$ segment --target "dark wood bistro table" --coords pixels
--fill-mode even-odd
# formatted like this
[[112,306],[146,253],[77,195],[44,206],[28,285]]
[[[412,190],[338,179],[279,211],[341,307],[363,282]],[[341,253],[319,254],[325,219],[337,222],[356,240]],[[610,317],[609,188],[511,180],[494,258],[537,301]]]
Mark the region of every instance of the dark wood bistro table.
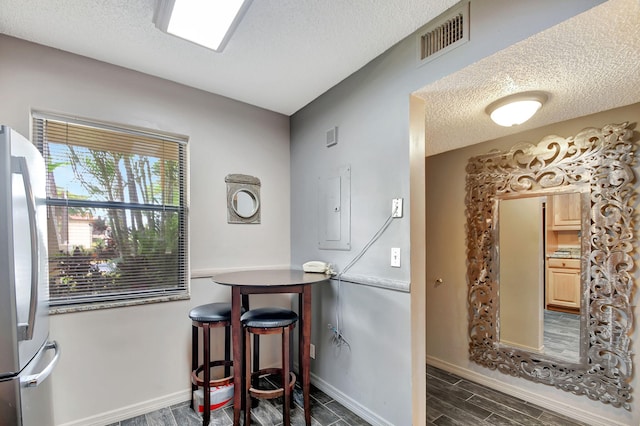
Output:
[[[233,356],[234,360],[243,360],[241,319],[242,300],[245,300],[245,309],[249,309],[248,298],[242,296],[252,294],[291,293],[297,293],[299,297],[299,367],[301,371],[304,405],[305,421],[307,426],[311,426],[310,399],[310,360],[311,314],[311,297],[312,293],[310,284],[320,283],[329,280],[330,276],[316,273],[306,273],[300,270],[283,269],[285,270],[250,270],[219,274],[211,277],[215,283],[232,286],[232,336]],[[239,425],[242,402],[242,368],[234,368],[234,425]]]

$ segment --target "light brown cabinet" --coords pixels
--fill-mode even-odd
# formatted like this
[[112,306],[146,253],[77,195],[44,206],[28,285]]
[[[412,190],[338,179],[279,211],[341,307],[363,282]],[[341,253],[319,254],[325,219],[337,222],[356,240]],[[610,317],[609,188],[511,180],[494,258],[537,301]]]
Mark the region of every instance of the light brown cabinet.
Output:
[[581,225],[581,212],[580,193],[569,193],[567,194],[557,194],[549,197],[548,201],[550,224],[551,229],[562,230],[579,230]]
[[547,308],[559,308],[563,310],[573,311],[580,310],[580,259],[564,259],[548,258],[548,270],[546,294],[546,302]]

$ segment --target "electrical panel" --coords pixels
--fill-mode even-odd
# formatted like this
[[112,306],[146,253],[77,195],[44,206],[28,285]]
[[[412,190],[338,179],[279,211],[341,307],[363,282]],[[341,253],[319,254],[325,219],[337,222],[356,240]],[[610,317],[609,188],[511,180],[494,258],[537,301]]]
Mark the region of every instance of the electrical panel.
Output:
[[318,179],[318,247],[321,249],[344,250],[350,250],[350,166],[343,166],[328,173]]

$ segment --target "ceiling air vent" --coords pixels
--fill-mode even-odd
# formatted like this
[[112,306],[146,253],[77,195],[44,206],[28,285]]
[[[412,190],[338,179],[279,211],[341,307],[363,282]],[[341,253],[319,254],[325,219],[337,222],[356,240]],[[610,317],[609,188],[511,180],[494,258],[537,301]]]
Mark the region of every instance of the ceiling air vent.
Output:
[[469,40],[469,2],[465,1],[450,9],[428,24],[419,33],[419,59],[421,63],[425,63],[465,43]]

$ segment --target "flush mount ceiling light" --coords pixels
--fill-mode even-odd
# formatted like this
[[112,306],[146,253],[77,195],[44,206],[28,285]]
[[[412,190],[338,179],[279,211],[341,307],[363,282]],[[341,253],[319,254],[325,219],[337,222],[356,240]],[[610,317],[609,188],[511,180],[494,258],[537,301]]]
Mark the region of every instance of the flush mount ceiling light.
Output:
[[251,0],[158,0],[154,20],[156,27],[165,32],[203,46],[218,52],[222,51],[237,26],[251,3]]
[[485,110],[496,124],[507,127],[518,125],[523,123],[530,119],[542,106],[548,98],[544,92],[533,91],[531,92],[526,92],[510,95],[493,102]]

